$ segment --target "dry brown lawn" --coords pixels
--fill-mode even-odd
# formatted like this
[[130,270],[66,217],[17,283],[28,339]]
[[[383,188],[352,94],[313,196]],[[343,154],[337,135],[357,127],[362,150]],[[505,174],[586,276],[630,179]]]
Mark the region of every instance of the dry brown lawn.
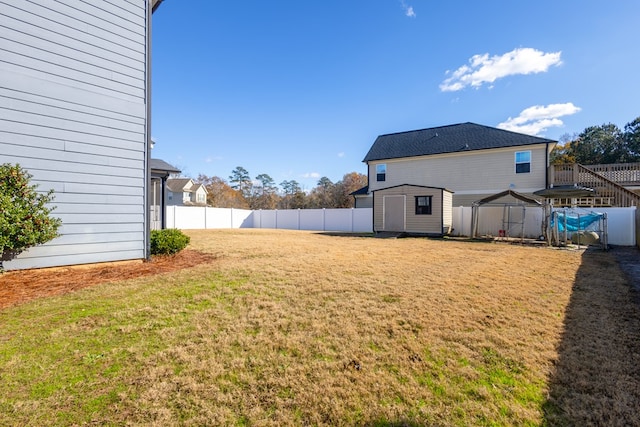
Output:
[[[640,318],[631,287],[610,253],[526,247],[514,245],[421,239],[381,239],[281,230],[192,230],[190,249],[212,255],[210,263],[163,275],[100,285],[71,294],[0,311],[0,335],[0,424],[16,419],[17,424],[46,424],[258,425],[361,425],[365,426],[438,425],[640,425]],[[23,341],[40,343],[20,350],[16,341],[27,323],[39,332]],[[39,310],[47,310],[48,321],[38,323]],[[74,341],[60,344],[65,334],[75,334]],[[48,357],[39,353],[51,339]],[[70,374],[52,374],[48,368]],[[42,369],[47,360],[55,366]]]

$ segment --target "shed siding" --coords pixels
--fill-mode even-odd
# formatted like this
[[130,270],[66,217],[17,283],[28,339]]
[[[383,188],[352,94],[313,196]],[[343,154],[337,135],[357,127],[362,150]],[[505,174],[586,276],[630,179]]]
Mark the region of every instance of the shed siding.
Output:
[[453,225],[453,203],[452,205],[453,198],[453,194],[448,191],[442,190],[442,203],[443,207],[442,216],[442,225],[444,233],[449,233]]
[[[451,193],[438,188],[421,187],[409,185],[402,185],[396,187],[379,190],[374,193],[374,231],[385,231],[384,226],[384,196],[395,195],[405,195],[406,227],[404,231],[411,233],[421,233],[439,235],[443,234],[443,194],[448,194],[450,204],[450,197]],[[415,215],[415,196],[432,196],[432,215]],[[452,215],[452,209],[450,206],[447,208],[449,219]]]
[[43,191],[54,188],[55,194],[53,215],[62,219],[61,236],[45,245],[30,249],[4,265],[9,269],[29,268],[145,258],[145,226],[144,197],[146,173],[146,100],[147,2],[143,0],[121,0],[114,2],[92,2],[35,0],[28,2],[0,2],[0,23],[3,35],[0,39],[0,163],[18,163],[34,176],[32,180]]
[[[546,143],[528,146],[483,150],[407,158],[383,160],[369,163],[370,191],[407,183],[451,189],[455,194],[454,204],[459,205],[463,199],[466,207],[471,205],[466,203],[467,195],[474,201],[482,198],[486,195],[493,194],[511,188],[524,193],[531,192],[546,188],[546,172],[547,168]],[[515,174],[515,151],[531,151],[531,173]],[[376,181],[376,164],[386,163],[386,180],[381,182]]]

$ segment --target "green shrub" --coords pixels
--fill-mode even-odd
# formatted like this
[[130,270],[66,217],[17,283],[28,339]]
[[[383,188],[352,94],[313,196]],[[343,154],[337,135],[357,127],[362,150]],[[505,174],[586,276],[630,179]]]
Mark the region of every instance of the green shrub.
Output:
[[190,237],[184,234],[179,229],[165,229],[161,230],[152,230],[150,238],[151,253],[152,255],[167,254],[174,254],[185,248],[190,243]]
[[0,165],[0,272],[2,268],[2,262],[11,259],[29,247],[44,243],[58,236],[58,229],[61,224],[61,220],[57,218],[51,218],[50,213],[55,207],[46,207],[53,199],[53,190],[41,194],[36,191],[37,185],[30,185],[29,181],[33,177],[18,165],[6,163]]

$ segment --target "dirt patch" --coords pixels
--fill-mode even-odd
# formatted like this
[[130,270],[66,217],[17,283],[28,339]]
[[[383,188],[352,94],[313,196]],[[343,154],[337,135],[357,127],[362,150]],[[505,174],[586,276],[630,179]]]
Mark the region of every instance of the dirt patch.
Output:
[[19,304],[38,298],[62,294],[109,281],[130,279],[170,272],[199,265],[214,260],[216,256],[193,250],[184,250],[174,255],[155,256],[149,261],[134,261],[94,264],[89,265],[12,271],[0,275],[0,309]]

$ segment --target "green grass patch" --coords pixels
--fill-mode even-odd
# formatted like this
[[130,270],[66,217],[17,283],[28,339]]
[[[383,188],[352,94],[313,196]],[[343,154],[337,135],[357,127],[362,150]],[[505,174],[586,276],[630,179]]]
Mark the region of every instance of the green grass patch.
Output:
[[[384,240],[326,236],[312,233],[226,230],[191,234],[193,248],[223,254],[214,264],[157,276],[100,285],[62,296],[41,299],[0,311],[0,425],[215,425],[414,426],[423,425],[468,426],[544,425],[546,416],[562,420],[562,407],[545,399],[551,386],[548,374],[563,332],[563,314],[572,292],[571,271],[575,274],[581,263],[571,253],[497,245],[473,245],[452,241],[417,239]],[[549,267],[562,262],[563,272]]]

